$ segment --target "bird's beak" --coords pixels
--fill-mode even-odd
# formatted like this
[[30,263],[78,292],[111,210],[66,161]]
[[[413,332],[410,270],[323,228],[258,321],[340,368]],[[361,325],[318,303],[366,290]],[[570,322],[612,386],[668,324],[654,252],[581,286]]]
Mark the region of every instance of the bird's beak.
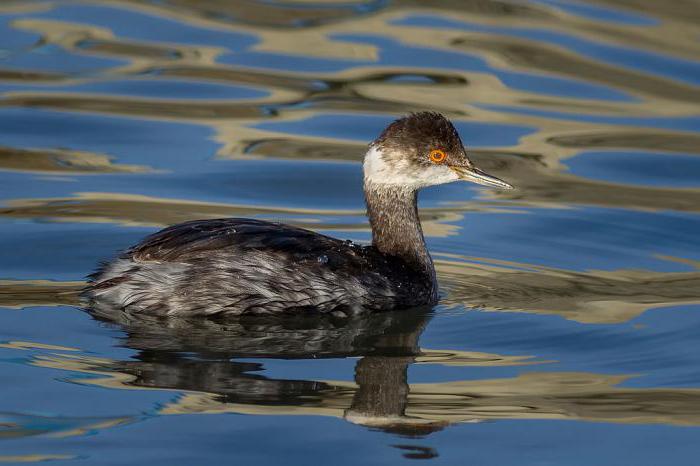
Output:
[[513,189],[513,186],[506,182],[500,179],[486,173],[476,167],[456,166],[449,166],[453,171],[458,174],[459,178],[462,180],[468,181],[483,185],[504,189]]

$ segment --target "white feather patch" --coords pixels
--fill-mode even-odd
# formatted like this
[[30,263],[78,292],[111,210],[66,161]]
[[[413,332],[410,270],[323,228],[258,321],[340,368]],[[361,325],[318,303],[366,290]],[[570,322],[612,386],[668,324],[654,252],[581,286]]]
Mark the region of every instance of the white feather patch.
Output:
[[446,165],[435,164],[426,168],[417,168],[411,166],[408,158],[399,158],[397,161],[389,163],[384,158],[381,150],[375,147],[370,147],[364,158],[363,168],[365,180],[372,184],[380,184],[399,185],[413,187],[417,189],[424,187],[452,182],[459,179],[458,175]]

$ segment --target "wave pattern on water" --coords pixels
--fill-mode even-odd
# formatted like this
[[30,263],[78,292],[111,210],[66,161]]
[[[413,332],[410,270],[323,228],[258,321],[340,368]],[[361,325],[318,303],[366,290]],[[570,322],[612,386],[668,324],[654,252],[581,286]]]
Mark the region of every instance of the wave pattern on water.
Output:
[[[282,451],[292,463],[306,463],[308,453],[297,453],[299,444],[309,445],[321,460],[352,464],[385,459],[386,439],[375,431],[394,433],[395,462],[417,457],[447,464],[489,458],[500,464],[566,462],[571,451],[590,464],[692,464],[698,444],[687,440],[699,427],[700,231],[700,111],[700,5],[694,0],[649,3],[639,0],[298,0],[13,0],[0,3],[0,376],[1,462],[78,461],[100,457],[127,464],[119,445],[127,444],[168,465],[193,455],[212,463],[229,461],[235,453],[255,464],[271,464]],[[455,122],[476,164],[517,186],[509,192],[453,185],[428,190],[421,196],[421,219],[438,271],[442,299],[438,308],[348,321],[311,318],[299,321],[159,322],[143,318],[99,323],[80,310],[79,291],[92,267],[156,228],[190,219],[241,216],[278,220],[363,242],[371,239],[362,201],[360,165],[367,142],[399,114],[426,109],[443,112]],[[595,441],[599,449],[582,451],[578,446]],[[266,452],[245,446],[265,440]],[[246,417],[204,416],[225,413],[254,414]]]

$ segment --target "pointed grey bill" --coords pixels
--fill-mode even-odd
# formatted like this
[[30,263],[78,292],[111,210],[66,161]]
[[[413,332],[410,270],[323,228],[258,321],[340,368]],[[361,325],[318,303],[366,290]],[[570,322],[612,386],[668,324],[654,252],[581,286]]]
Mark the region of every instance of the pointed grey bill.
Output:
[[504,189],[513,189],[513,186],[506,182],[498,178],[488,174],[475,167],[451,166],[449,167],[458,175],[461,180],[470,181],[478,184]]

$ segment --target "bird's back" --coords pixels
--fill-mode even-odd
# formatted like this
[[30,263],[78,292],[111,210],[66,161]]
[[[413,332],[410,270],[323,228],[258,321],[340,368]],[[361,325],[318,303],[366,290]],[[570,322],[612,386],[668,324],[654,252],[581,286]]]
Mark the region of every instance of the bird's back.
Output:
[[372,247],[364,247],[306,230],[282,224],[249,219],[230,218],[187,222],[164,229],[148,237],[93,274],[84,294],[89,300],[92,311],[107,316],[115,312],[122,312],[188,316],[194,315],[292,313],[350,313],[385,310],[427,304],[426,299],[434,295],[430,289],[432,282],[399,258],[384,255]]

